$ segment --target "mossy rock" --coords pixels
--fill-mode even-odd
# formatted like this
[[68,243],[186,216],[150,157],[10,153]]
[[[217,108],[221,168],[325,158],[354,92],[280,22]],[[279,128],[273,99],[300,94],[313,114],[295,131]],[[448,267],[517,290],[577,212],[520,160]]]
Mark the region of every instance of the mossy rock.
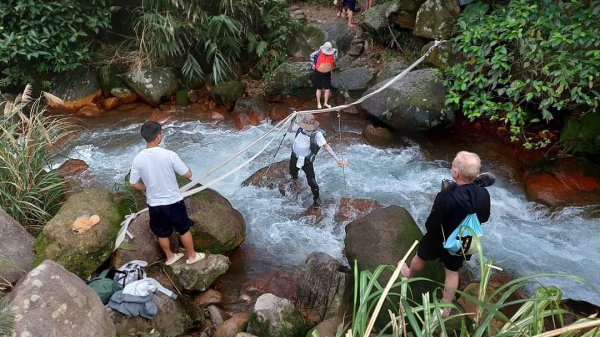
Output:
[[287,62],[282,64],[277,68],[274,71],[269,78],[265,81],[264,90],[266,95],[279,95],[292,94],[297,90],[312,87],[311,76],[312,71],[311,69],[310,62]]
[[217,103],[222,105],[231,104],[235,103],[237,99],[241,97],[245,93],[245,88],[244,84],[238,81],[229,81],[218,84],[213,90],[213,95]]
[[179,90],[176,94],[176,102],[178,106],[187,106],[189,102],[188,99],[187,91],[185,90]]
[[577,154],[589,156],[598,156],[600,153],[600,113],[589,113],[579,119],[571,117],[564,126],[560,135],[560,141],[564,146],[573,150]]
[[[57,214],[50,220],[38,237],[35,247],[36,255],[34,266],[46,259],[52,260],[60,264],[68,270],[82,278],[88,277],[107,260],[112,252],[114,243],[120,227],[120,217],[112,195],[109,191],[101,189],[92,189],[74,194],[68,198]],[[85,213],[90,214],[97,214],[100,218],[100,222],[83,234],[75,234],[72,230],[72,225],[76,218]]]

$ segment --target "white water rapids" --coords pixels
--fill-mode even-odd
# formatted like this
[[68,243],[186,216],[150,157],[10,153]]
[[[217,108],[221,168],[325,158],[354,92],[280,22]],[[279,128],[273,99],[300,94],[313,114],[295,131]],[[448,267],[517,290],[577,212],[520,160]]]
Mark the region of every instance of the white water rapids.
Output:
[[[316,225],[307,217],[298,218],[312,201],[309,189],[297,200],[290,196],[281,196],[278,191],[250,186],[242,187],[240,183],[259,169],[273,162],[288,159],[293,135],[288,135],[276,157],[273,157],[281,136],[255,161],[222,182],[212,187],[226,197],[244,216],[247,226],[246,244],[251,244],[283,265],[301,265],[312,251],[321,251],[343,261],[344,228],[333,220],[341,196],[374,199],[385,205],[398,205],[407,209],[422,229],[441,180],[449,177],[449,162],[455,153],[439,159],[428,158],[421,146],[411,139],[406,139],[407,146],[384,149],[380,149],[367,145],[336,145],[333,149],[351,163],[343,173],[326,152],[320,153],[315,166],[323,200],[332,200],[333,204],[325,205],[323,221]],[[536,273],[567,273],[581,276],[600,287],[600,221],[583,217],[584,209],[570,207],[552,215],[544,206],[527,201],[522,188],[508,178],[503,178],[503,163],[489,161],[483,153],[484,170],[497,174],[496,184],[489,188],[492,201],[491,220],[484,225],[483,242],[486,252],[494,264],[520,276]],[[117,123],[92,122],[92,127],[79,133],[66,155],[71,158],[82,159],[90,166],[89,171],[94,180],[109,189],[116,183],[120,183],[128,172],[133,158],[145,145],[139,134],[140,120]],[[195,121],[179,121],[164,123],[165,140],[161,146],[177,152],[198,177],[270,128],[270,122],[237,132],[229,125],[224,126]],[[565,297],[600,305],[600,295],[587,284],[576,283],[563,278],[543,278],[542,284],[559,286],[564,292]],[[253,155],[256,150],[251,149],[211,177],[215,177],[238,165]]]

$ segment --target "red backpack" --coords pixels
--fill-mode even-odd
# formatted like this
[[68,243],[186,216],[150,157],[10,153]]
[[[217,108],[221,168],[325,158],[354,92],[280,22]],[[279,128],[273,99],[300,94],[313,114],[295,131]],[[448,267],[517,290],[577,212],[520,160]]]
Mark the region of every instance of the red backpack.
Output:
[[315,65],[315,69],[320,72],[323,73],[327,73],[331,71],[334,67],[334,55],[328,55],[322,52],[320,52],[317,57]]

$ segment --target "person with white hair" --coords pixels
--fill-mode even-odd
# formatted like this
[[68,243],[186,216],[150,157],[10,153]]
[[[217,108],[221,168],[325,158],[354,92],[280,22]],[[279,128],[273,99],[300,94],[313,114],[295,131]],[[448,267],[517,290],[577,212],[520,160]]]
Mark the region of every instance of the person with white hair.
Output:
[[337,49],[333,47],[331,42],[325,42],[319,49],[310,54],[310,58],[312,66],[312,79],[313,85],[316,89],[317,108],[322,109],[321,100],[321,96],[324,91],[324,100],[323,105],[328,108],[332,108],[329,102],[332,87],[331,80],[331,71],[335,68],[334,64],[338,54]]
[[[452,254],[444,248],[444,242],[446,237],[455,230],[467,215],[475,213],[480,223],[488,222],[490,215],[490,197],[488,192],[481,184],[475,183],[481,168],[481,160],[477,154],[465,151],[459,151],[453,161],[451,169],[451,175],[454,183],[444,188],[437,195],[425,225],[426,231],[418,247],[417,253],[411,261],[410,267],[405,264],[401,267],[401,274],[405,277],[410,278],[424,269],[426,261],[439,260],[444,264],[445,274],[444,288],[442,302],[447,304],[453,301],[459,283],[459,270],[463,265],[464,261],[469,259],[470,255],[457,256]],[[442,317],[447,317],[451,311],[446,307],[442,312]]]
[[291,123],[288,132],[295,132],[296,134],[290,159],[289,168],[290,175],[292,176],[292,184],[296,185],[300,168],[306,173],[307,180],[313,195],[313,207],[318,208],[321,204],[319,188],[316,180],[313,163],[317,154],[321,147],[325,148],[335,160],[338,166],[347,166],[348,162],[338,158],[335,153],[326,141],[324,136],[320,129],[318,129],[319,123],[312,114],[305,114],[298,117],[295,121]]

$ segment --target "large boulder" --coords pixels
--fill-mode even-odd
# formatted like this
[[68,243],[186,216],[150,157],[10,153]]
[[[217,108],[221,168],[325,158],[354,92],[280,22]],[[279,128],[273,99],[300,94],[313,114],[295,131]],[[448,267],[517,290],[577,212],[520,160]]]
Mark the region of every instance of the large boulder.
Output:
[[116,331],[107,311],[96,293],[79,278],[53,261],[46,260],[34,269],[24,278],[20,281],[8,296],[9,306],[15,316],[16,324],[13,336],[43,337],[48,336],[77,337],[116,336]]
[[282,185],[287,181],[291,179],[289,172],[289,160],[284,160],[279,162],[275,163],[269,166],[265,166],[257,171],[245,180],[242,184],[244,187],[249,185],[272,189],[278,188]]
[[[359,270],[372,270],[381,265],[391,265],[395,266],[406,253],[415,240],[421,240],[422,236],[420,229],[406,209],[398,206],[391,206],[375,211],[360,219],[353,221],[346,226],[345,251],[346,256],[351,266],[357,261]],[[420,276],[426,277],[439,282],[443,282],[443,271],[440,263],[428,263],[426,268]],[[434,289],[428,284],[419,285],[413,284],[413,299],[421,300],[421,292]],[[380,282],[384,286],[392,273],[385,272]]]
[[9,215],[0,207],[0,233],[2,233],[2,240],[0,240],[0,278],[4,279],[12,283],[17,282],[23,275],[31,270],[33,261],[35,256],[33,248],[35,240],[24,228],[24,227]]
[[332,73],[332,86],[337,89],[348,90],[363,90],[367,88],[369,82],[373,79],[374,75],[374,71],[367,67],[360,67],[356,68],[353,68],[339,72]]
[[208,254],[204,259],[193,264],[189,265],[184,262],[184,258],[172,265],[166,267],[167,272],[171,275],[173,279],[179,283],[184,289],[189,290],[203,291],[207,290],[212,283],[220,276],[224,274],[229,268],[231,264],[229,258],[223,255],[215,254]]
[[[456,64],[462,60],[461,54],[454,53],[449,43],[444,43],[434,48],[431,53],[424,59],[429,63],[438,68],[444,70]],[[423,55],[433,46],[435,42],[433,41],[426,45],[421,48],[421,54]]]
[[216,102],[222,105],[227,105],[235,103],[245,92],[245,88],[244,84],[239,81],[228,81],[217,84],[214,88],[212,93],[214,97]]
[[191,230],[194,239],[194,243],[196,250],[216,254],[225,254],[232,251],[243,243],[246,237],[246,228],[245,221],[241,213],[233,207],[227,199],[214,190],[206,189],[185,199],[186,208],[190,217],[195,223]]
[[232,114],[233,116],[234,123],[237,129],[242,129],[248,125],[257,125],[269,117],[270,108],[268,103],[259,98],[251,97],[244,97],[239,99],[235,102],[235,106]]
[[387,79],[389,79],[399,74],[403,71],[408,67],[405,63],[397,59],[393,59],[388,62],[386,62],[383,68],[377,75],[377,82],[381,82]]
[[130,88],[136,92],[144,102],[152,106],[156,106],[164,100],[169,98],[177,92],[178,86],[178,77],[174,69],[170,68],[154,68],[146,70],[139,70],[128,73],[124,76],[124,81],[127,85]]
[[390,3],[379,3],[375,5],[371,8],[365,13],[365,17],[361,25],[362,28],[372,33],[379,33],[384,31],[385,28],[386,30],[389,24],[387,14],[388,8],[390,7]]
[[280,95],[293,94],[296,90],[308,88],[312,88],[311,76],[312,72],[310,62],[306,61],[307,62],[285,62],[275,69],[269,78],[265,81],[264,88],[265,95]]
[[394,5],[401,10],[412,12],[416,12],[421,6],[425,0],[394,0]]
[[460,15],[460,8],[456,0],[426,0],[418,10],[416,18],[415,27],[413,33],[417,36],[429,39],[449,39],[453,34],[454,27]]
[[311,23],[307,25],[297,33],[292,43],[290,43],[290,49],[289,54],[295,57],[308,58],[311,53],[316,50],[328,40],[342,53],[349,48],[356,33],[354,30],[348,27],[345,21],[340,21],[317,23]]
[[246,331],[259,337],[304,337],[308,329],[308,325],[304,321],[302,317],[292,302],[286,299],[280,298],[272,294],[268,293],[260,296],[255,303],[253,312]]
[[80,68],[65,73],[56,77],[53,81],[54,85],[50,93],[62,99],[62,104],[52,99],[48,100],[48,107],[54,111],[65,112],[75,112],[85,105],[92,103],[99,99],[102,94],[100,84],[95,73],[86,68]]
[[[86,278],[107,260],[113,250],[113,245],[119,230],[120,216],[111,193],[105,190],[95,188],[71,195],[55,216],[49,221],[38,238],[35,246],[36,254],[36,264],[47,259],[55,261],[82,278]],[[86,213],[99,215],[100,222],[87,231],[81,234],[75,234],[72,230],[72,225],[76,218]]]
[[[410,72],[378,94],[363,101],[361,105],[369,114],[393,129],[418,130],[429,130],[433,128],[449,126],[455,121],[455,115],[452,109],[445,106],[445,99],[446,91],[441,76],[432,69],[424,69]],[[387,81],[383,81],[368,90],[368,94],[383,86]]]
[[114,324],[118,336],[146,336],[169,337],[179,336],[192,329],[203,326],[205,321],[204,313],[187,296],[179,296],[174,300],[167,296],[157,291],[152,298],[157,308],[157,314],[152,321],[139,316],[128,318],[120,313],[115,311],[110,310],[110,316]]
[[560,135],[560,142],[566,147],[573,150],[576,154],[585,155],[598,158],[600,154],[600,112],[589,113],[580,118],[577,118],[573,116],[568,119],[563,128]]
[[309,255],[298,276],[297,287],[297,299],[296,306],[304,318],[312,325],[314,325],[326,319],[344,315],[350,309],[352,276],[348,270],[344,270],[339,262],[327,254],[319,252],[316,252]]

